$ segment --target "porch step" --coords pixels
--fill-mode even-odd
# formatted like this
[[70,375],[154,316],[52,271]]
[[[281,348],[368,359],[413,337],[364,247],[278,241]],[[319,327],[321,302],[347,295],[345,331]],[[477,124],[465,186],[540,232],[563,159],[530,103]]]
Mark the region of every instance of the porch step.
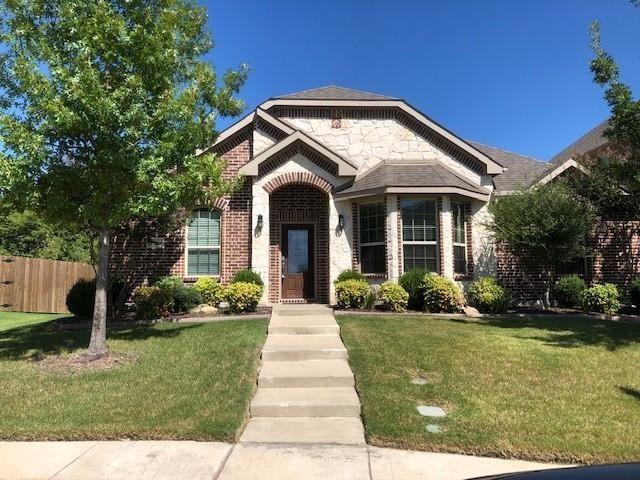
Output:
[[277,310],[273,310],[272,318],[291,317],[306,317],[314,315],[322,315],[332,317],[333,313],[332,309],[324,305],[317,305],[278,305]]
[[342,359],[337,360],[310,360],[288,361],[267,361],[263,362],[258,381],[258,386],[268,388],[307,387],[354,387],[354,378],[347,362]]
[[262,351],[262,357],[263,361],[272,360],[288,361],[297,360],[328,359],[343,359],[347,358],[347,352],[338,334],[298,334],[294,335],[288,334],[269,334]]
[[258,388],[255,396],[251,404],[251,417],[354,417],[359,418],[360,412],[360,405],[358,397],[353,388],[343,388],[328,387],[324,388]]
[[317,443],[328,444],[361,445],[365,443],[363,427],[359,418],[351,417],[326,417],[322,418],[300,417],[287,418],[277,417],[261,417],[251,419],[248,424],[240,439],[241,442],[272,443]]
[[282,317],[272,317],[269,326],[269,334],[339,334],[339,327],[336,322],[332,317],[325,315],[306,315],[308,316]]

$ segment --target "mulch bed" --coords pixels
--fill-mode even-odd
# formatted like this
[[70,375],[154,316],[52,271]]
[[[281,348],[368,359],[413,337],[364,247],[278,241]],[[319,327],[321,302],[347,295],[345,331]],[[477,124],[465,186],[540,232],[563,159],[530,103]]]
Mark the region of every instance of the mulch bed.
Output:
[[53,355],[34,360],[38,369],[46,373],[77,373],[85,371],[89,371],[108,370],[126,364],[134,363],[137,359],[134,355],[111,352],[103,356],[96,359],[85,352],[78,352],[68,355]]

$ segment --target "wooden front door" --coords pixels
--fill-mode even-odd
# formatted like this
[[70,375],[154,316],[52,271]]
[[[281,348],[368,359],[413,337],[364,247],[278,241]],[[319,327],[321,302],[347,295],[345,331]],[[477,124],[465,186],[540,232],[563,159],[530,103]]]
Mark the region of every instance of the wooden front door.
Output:
[[314,276],[313,225],[282,225],[282,299],[314,299]]

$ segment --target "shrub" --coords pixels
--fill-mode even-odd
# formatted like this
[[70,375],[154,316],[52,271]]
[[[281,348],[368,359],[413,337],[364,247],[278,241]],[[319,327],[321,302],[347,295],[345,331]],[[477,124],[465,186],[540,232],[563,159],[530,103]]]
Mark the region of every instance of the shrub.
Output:
[[482,312],[495,313],[501,313],[505,311],[509,304],[509,300],[508,296],[502,287],[497,282],[493,277],[484,277],[471,284],[467,293],[467,299],[470,304]]
[[554,299],[555,299],[559,306],[564,307],[573,307],[580,304],[580,295],[587,287],[585,281],[577,275],[568,275],[559,279],[554,286],[552,293]]
[[[92,318],[94,309],[96,284],[95,279],[90,280],[82,279],[76,282],[67,293],[66,302],[67,309],[74,315],[85,318]],[[125,286],[123,282],[118,280],[113,280],[111,287],[111,302],[115,301],[121,291]]]
[[580,296],[581,304],[584,311],[591,312],[596,312],[611,315],[615,314],[620,309],[620,296],[617,288],[614,284],[608,283],[603,284],[599,284],[583,290]]
[[170,289],[179,288],[185,286],[181,278],[174,276],[166,276],[160,278],[153,283],[153,285],[157,286],[162,289]]
[[259,274],[250,269],[242,269],[235,273],[231,281],[231,284],[238,283],[252,283],[263,287],[264,283]]
[[133,299],[136,309],[136,318],[144,320],[151,320],[167,316],[173,310],[173,298],[171,289],[165,289],[155,286],[141,286],[136,292]]
[[631,301],[636,308],[640,307],[640,277],[636,277],[631,283],[629,291],[629,296]]
[[229,305],[230,310],[234,313],[251,312],[255,311],[262,295],[263,291],[263,286],[251,282],[236,282],[231,284],[226,288],[225,297]]
[[462,294],[458,286],[450,279],[434,273],[428,273],[423,278],[421,289],[423,293],[424,303],[424,309],[429,312],[439,312],[452,313],[460,311],[463,307],[464,301]]
[[399,283],[409,295],[408,307],[415,310],[423,310],[424,304],[424,296],[421,287],[424,278],[427,273],[427,270],[419,268],[414,268],[404,273],[399,279]]
[[383,309],[395,312],[401,312],[405,310],[409,299],[409,295],[401,285],[391,282],[386,282],[381,285],[378,297],[382,304]]
[[201,296],[202,302],[212,306],[217,307],[224,297],[224,289],[222,285],[218,283],[216,279],[208,277],[201,277],[196,282],[193,287]]
[[173,311],[176,313],[181,313],[188,312],[193,308],[203,303],[200,293],[194,288],[183,285],[171,290],[173,298]]
[[366,281],[366,277],[361,273],[355,270],[349,269],[341,272],[336,279],[335,283],[341,282],[347,280],[355,280]]
[[370,288],[367,282],[363,280],[349,279],[334,283],[338,308],[363,308],[368,296],[370,295]]

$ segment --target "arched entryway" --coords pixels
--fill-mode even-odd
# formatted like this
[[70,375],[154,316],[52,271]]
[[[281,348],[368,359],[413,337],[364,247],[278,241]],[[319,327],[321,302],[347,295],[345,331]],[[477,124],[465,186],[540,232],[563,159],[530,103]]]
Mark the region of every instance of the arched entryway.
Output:
[[327,191],[315,182],[304,182],[282,183],[269,192],[269,236],[270,240],[269,253],[269,299],[271,303],[287,303],[310,302],[327,303],[329,298],[329,205]]

